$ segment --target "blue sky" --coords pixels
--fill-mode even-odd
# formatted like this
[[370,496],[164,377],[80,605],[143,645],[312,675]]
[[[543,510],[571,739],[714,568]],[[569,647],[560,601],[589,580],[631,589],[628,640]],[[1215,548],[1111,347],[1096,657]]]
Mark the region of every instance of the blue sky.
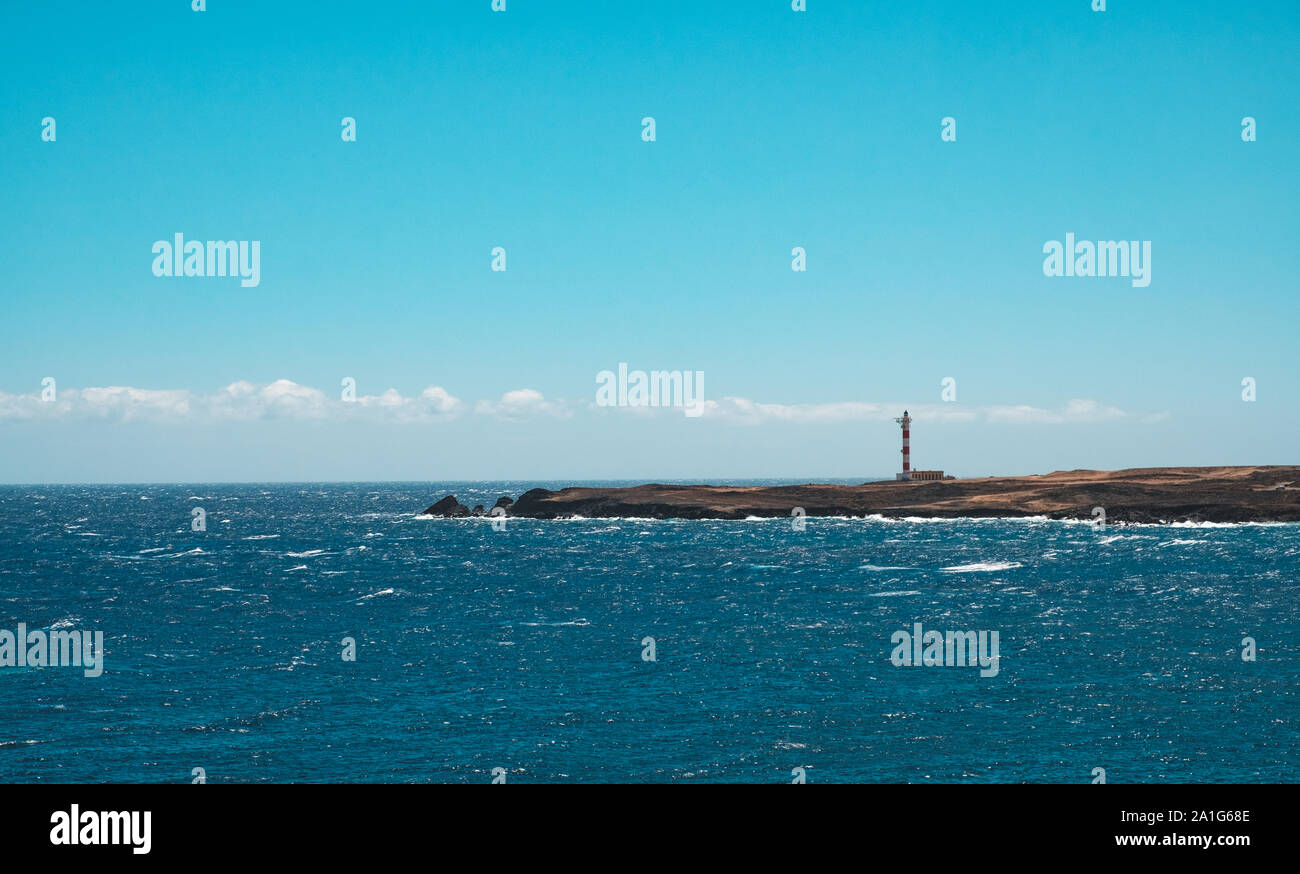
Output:
[[[275,4],[166,2],[9,4],[0,15],[0,168],[4,319],[0,319],[0,482],[314,479],[862,477],[892,474],[898,463],[896,415],[913,408],[915,464],[968,476],[1159,465],[1295,463],[1300,405],[1297,368],[1300,9],[1294,2],[1112,2],[1099,14],[1088,1],[883,3],[811,0],[802,14],[785,2],[526,2],[457,2]],[[624,362],[641,369],[704,371],[707,414],[593,407],[597,373]],[[193,240],[260,240],[261,282],[153,276],[151,245],[178,232]],[[1152,241],[1152,279],[1044,277],[1042,245],[1070,232],[1079,239]],[[341,378],[354,377],[362,405],[339,402]],[[957,142],[940,141],[940,119],[956,118]],[[59,402],[39,400],[44,377],[56,378]],[[807,272],[790,270],[792,247],[807,249]],[[340,140],[342,117],[356,118],[357,142]],[[1242,117],[1257,119],[1258,141],[1242,142]],[[494,246],[507,249],[507,271],[489,269]],[[941,400],[942,378],[956,379],[957,401]],[[642,117],[656,118],[656,141],[642,141]],[[1242,378],[1256,379],[1257,400],[1242,401]],[[42,141],[42,118],[56,119],[56,141]]]

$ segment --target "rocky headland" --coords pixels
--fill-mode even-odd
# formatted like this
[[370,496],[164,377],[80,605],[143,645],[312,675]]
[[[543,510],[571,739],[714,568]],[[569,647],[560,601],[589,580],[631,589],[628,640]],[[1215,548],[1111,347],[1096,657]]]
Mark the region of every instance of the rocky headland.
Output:
[[801,510],[807,516],[867,516],[944,518],[1042,516],[1059,519],[1095,519],[1094,508],[1103,508],[1106,522],[1206,522],[1300,521],[1300,466],[1239,466],[1219,467],[1144,468],[1113,471],[1076,470],[1021,477],[992,477],[921,482],[880,481],[853,485],[822,484],[754,486],[648,484],[629,487],[533,489],[514,499],[502,496],[492,510],[465,507],[450,494],[425,510],[424,514],[447,517],[494,515],[543,519],[635,517],[697,519],[743,519],[749,517],[787,517]]

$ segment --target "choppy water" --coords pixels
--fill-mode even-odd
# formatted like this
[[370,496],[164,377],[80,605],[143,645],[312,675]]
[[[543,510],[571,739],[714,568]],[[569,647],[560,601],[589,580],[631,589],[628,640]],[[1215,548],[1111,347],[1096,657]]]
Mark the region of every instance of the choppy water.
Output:
[[[1295,781],[1300,760],[1300,526],[1092,526],[1039,520],[912,521],[813,519],[799,532],[788,521],[510,520],[501,532],[485,520],[428,520],[412,515],[450,491],[472,506],[539,483],[0,487],[0,627],[102,629],[106,648],[103,676],[87,677],[76,667],[0,667],[0,781],[185,781],[201,766],[210,781],[488,781],[497,767],[512,781],[786,781],[801,766],[810,781],[1088,781],[1103,766],[1109,781]],[[935,630],[997,630],[1000,637],[999,673],[989,678],[970,667],[895,667],[891,635],[916,623]],[[1245,635],[1258,640],[1258,660],[1240,658]],[[206,510],[207,531],[190,530],[194,506]],[[340,657],[347,635],[357,640],[356,662]],[[642,660],[645,637],[654,637],[657,662]]]

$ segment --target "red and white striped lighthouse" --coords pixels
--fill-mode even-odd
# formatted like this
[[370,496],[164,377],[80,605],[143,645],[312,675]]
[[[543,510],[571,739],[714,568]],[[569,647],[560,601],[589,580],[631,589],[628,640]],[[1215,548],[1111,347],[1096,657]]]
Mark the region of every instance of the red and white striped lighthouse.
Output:
[[902,428],[902,472],[896,476],[896,480],[911,480],[910,455],[910,424],[912,420],[908,411],[905,410],[903,417],[894,419]]

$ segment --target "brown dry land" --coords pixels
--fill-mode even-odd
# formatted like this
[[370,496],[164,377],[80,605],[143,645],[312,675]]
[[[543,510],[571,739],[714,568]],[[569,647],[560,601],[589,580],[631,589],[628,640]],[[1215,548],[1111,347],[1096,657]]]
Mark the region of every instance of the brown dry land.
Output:
[[[930,482],[876,482],[857,485],[814,484],[770,487],[650,484],[623,488],[566,488],[555,492],[537,488],[519,497],[506,511],[509,516],[551,518],[575,516],[722,519],[790,516],[798,506],[809,516],[971,517],[1022,516],[1092,519],[1095,506],[1104,508],[1106,522],[1247,521],[1300,521],[1300,466],[1241,466],[1225,467],[1144,468],[1115,471],[1072,470],[1032,476],[961,479]],[[434,515],[465,515],[437,510]]]

